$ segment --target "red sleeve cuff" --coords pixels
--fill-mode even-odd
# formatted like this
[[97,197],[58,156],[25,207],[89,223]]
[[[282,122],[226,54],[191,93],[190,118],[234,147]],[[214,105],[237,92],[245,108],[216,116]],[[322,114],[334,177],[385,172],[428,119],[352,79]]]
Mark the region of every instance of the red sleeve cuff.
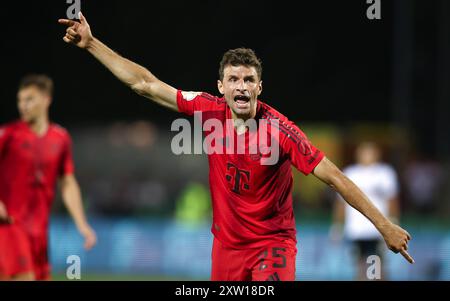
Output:
[[302,172],[306,175],[310,174],[315,168],[322,160],[325,156],[323,152],[317,149],[316,150],[314,153],[308,161],[305,170]]
[[193,113],[186,104],[187,101],[183,98],[182,92],[181,90],[177,90],[177,102],[178,110],[181,114],[182,113],[189,115],[192,115]]

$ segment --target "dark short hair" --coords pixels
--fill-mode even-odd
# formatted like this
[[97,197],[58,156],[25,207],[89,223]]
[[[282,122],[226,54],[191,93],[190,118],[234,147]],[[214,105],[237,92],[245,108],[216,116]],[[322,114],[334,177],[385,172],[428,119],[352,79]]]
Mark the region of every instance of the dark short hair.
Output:
[[23,77],[20,82],[19,87],[18,89],[21,90],[28,87],[33,86],[37,87],[40,91],[44,92],[51,96],[53,95],[53,90],[54,86],[53,81],[49,76],[42,74],[30,74]]
[[244,48],[238,48],[236,49],[232,49],[225,52],[220,63],[219,76],[220,80],[223,80],[224,76],[224,71],[225,67],[230,65],[233,66],[239,66],[241,65],[249,67],[253,67],[255,68],[260,81],[262,77],[262,64],[261,60],[257,57],[255,53],[252,49]]

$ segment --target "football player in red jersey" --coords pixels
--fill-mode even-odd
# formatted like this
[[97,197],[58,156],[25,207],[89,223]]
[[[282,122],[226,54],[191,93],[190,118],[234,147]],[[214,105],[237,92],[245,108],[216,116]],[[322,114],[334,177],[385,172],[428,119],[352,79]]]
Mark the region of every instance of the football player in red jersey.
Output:
[[80,191],[74,172],[71,139],[67,131],[58,125],[49,121],[48,112],[52,97],[53,83],[51,79],[44,75],[28,75],[21,81],[18,92],[18,108],[20,115],[20,120],[0,126],[0,279],[9,280],[49,280],[51,275],[48,257],[48,231],[49,215],[54,197],[56,183],[59,178],[64,203],[75,222],[79,231],[85,239],[85,249],[91,249],[96,242],[96,235],[87,222],[84,214]]
[[[205,93],[180,91],[161,81],[146,69],[118,55],[92,35],[89,24],[80,12],[80,22],[61,18],[59,22],[67,27],[63,41],[87,50],[118,78],[136,92],[167,108],[190,115],[200,111],[203,123],[213,119],[224,125],[231,119],[234,126],[229,130],[222,131],[222,141],[228,141],[239,136],[244,138],[246,144],[244,153],[208,153],[213,214],[212,232],[214,236],[211,280],[295,280],[296,234],[291,195],[293,182],[291,164],[306,175],[311,173],[341,194],[346,201],[369,219],[381,233],[390,249],[395,252],[400,252],[411,264],[413,260],[407,252],[408,242],[411,238],[407,232],[384,217],[354,183],[349,180],[323,153],[312,145],[301,130],[284,116],[257,98],[262,92],[262,72],[261,63],[252,50],[242,48],[231,50],[225,53],[220,64],[218,88],[223,97],[215,97]],[[276,164],[268,165],[262,164],[262,156],[248,154],[249,142],[254,134],[243,121],[258,120],[275,127],[279,133],[276,141],[279,149],[279,158]],[[260,131],[265,127],[259,127],[256,131]]]

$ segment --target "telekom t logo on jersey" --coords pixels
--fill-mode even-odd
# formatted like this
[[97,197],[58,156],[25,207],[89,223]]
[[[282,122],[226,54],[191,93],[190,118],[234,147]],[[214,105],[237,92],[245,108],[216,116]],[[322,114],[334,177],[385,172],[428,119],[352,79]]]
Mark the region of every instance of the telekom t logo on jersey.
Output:
[[229,162],[227,164],[227,169],[226,180],[232,184],[233,186],[232,191],[240,195],[241,189],[249,190],[250,188],[248,183],[250,182],[250,172],[247,170],[240,169],[238,168],[233,164]]
[[[174,120],[171,126],[171,131],[178,131],[179,133],[173,137],[171,144],[172,152],[177,155],[184,154],[201,154],[204,152],[209,155],[216,154],[246,154],[250,155],[252,159],[259,159],[261,165],[274,165],[278,163],[280,150],[279,141],[279,119],[273,119],[270,120],[262,119],[258,121],[254,119],[246,120],[248,121],[228,119],[224,121],[216,118],[209,118],[202,123],[203,116],[202,112],[194,112],[194,130],[191,129],[191,122],[187,119],[181,118]],[[252,133],[246,142],[246,136],[242,134],[235,138],[234,131],[235,124],[240,124],[246,127],[248,133]],[[208,133],[203,140],[203,138],[203,132]]]

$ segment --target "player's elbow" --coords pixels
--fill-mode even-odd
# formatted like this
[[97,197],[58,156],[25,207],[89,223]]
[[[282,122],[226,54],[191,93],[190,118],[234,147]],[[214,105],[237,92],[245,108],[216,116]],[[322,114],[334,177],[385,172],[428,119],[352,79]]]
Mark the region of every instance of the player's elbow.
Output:
[[130,88],[136,93],[140,95],[144,95],[147,90],[148,92],[147,83],[148,82],[140,80],[130,85]]
[[154,94],[154,90],[155,82],[158,80],[153,76],[147,71],[148,72],[143,72],[143,74],[130,85],[131,89],[136,93],[142,96],[149,97],[150,97]]
[[330,170],[328,181],[328,185],[334,190],[338,192],[340,192],[345,186],[348,179],[343,172],[336,167],[334,167],[334,168]]

